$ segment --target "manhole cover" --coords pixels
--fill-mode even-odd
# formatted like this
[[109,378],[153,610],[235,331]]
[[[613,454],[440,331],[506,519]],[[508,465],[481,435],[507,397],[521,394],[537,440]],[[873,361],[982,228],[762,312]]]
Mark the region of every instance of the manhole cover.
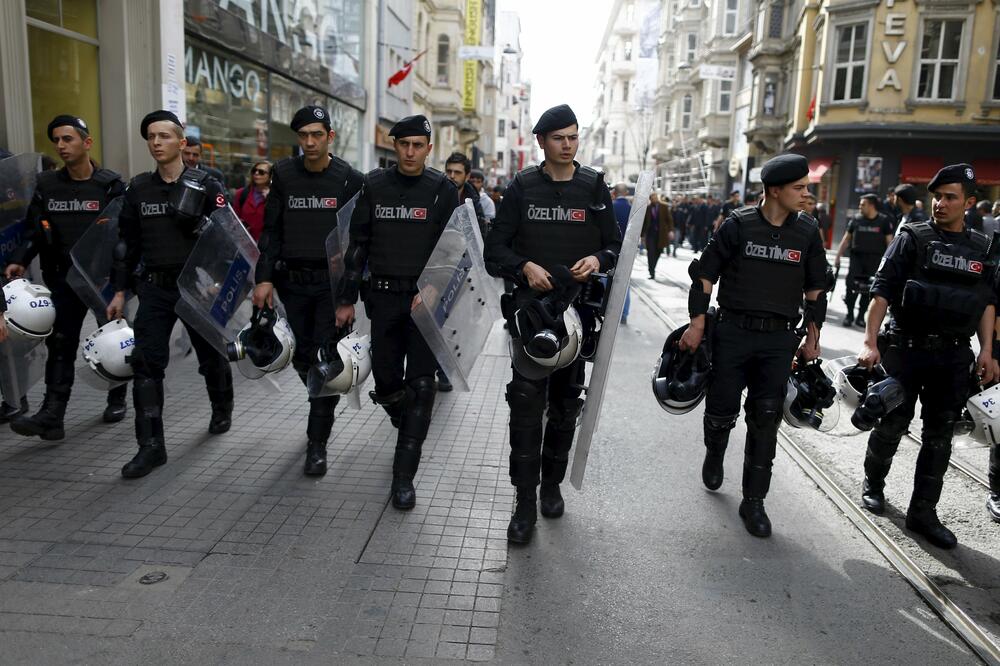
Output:
[[139,579],[139,583],[145,585],[152,585],[168,579],[168,575],[164,572],[158,571],[151,572],[144,575]]

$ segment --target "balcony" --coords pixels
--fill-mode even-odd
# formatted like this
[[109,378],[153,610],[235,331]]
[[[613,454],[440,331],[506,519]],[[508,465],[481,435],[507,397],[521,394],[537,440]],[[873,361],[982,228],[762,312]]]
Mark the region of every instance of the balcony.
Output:
[[776,116],[765,116],[758,114],[750,120],[745,132],[748,142],[764,152],[775,153],[780,151],[786,123],[784,115]]
[[613,75],[624,77],[631,77],[635,75],[636,71],[636,65],[635,60],[615,60],[612,64],[611,70]]
[[639,32],[637,26],[628,23],[624,21],[620,21],[614,28],[613,33],[618,36],[625,37],[633,36]]
[[716,148],[724,148],[728,146],[730,135],[730,128],[731,114],[723,114],[713,113],[706,116],[702,119],[702,125],[698,130],[697,137],[702,144]]

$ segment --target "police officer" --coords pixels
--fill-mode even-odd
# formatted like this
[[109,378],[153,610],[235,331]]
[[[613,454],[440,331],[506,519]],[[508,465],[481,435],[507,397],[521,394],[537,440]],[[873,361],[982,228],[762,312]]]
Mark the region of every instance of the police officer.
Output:
[[[888,245],[892,240],[892,222],[887,215],[878,212],[878,197],[874,194],[866,194],[861,197],[859,204],[859,214],[848,222],[847,228],[838,248],[834,264],[836,269],[840,269],[841,257],[850,248],[850,265],[846,282],[845,303],[847,307],[847,314],[842,324],[848,327],[856,325],[864,328],[865,322],[864,315],[871,297],[866,285],[874,274]],[[854,317],[854,306],[860,292],[861,297],[857,317]]]
[[[142,477],[167,460],[163,428],[164,372],[169,360],[169,337],[177,318],[175,306],[179,298],[177,279],[196,241],[196,231],[205,216],[228,205],[221,184],[202,170],[185,168],[180,155],[185,142],[182,124],[172,112],[158,109],[144,117],[139,129],[158,168],[132,178],[125,194],[125,203],[119,218],[120,243],[115,250],[114,278],[117,291],[107,311],[108,319],[122,318],[125,292],[142,261],[142,269],[134,288],[140,302],[134,323],[135,345],[131,360],[134,371],[133,401],[136,412],[136,434],[139,448],[134,458],[122,467],[122,476],[128,478]],[[199,361],[199,371],[204,377],[212,408],[209,433],[218,434],[229,431],[233,406],[232,377],[228,361],[191,327],[186,326]]]
[[[283,159],[274,166],[270,193],[266,202],[264,228],[259,244],[261,254],[255,272],[257,284],[253,298],[255,306],[273,305],[273,291],[276,285],[296,340],[293,364],[304,384],[311,364],[316,363],[319,348],[335,336],[336,323],[325,245],[327,237],[337,226],[336,212],[361,189],[362,174],[328,151],[335,136],[328,111],[318,106],[307,106],[298,110],[293,117],[290,128],[297,133],[302,155]],[[323,475],[327,472],[326,449],[339,396],[309,398],[308,440],[304,470],[305,475]]]
[[[559,105],[544,112],[532,130],[545,157],[542,163],[519,172],[507,188],[485,246],[485,261],[515,283],[514,300],[516,309],[554,287],[550,270],[568,267],[573,279],[583,284],[594,271],[606,271],[614,266],[622,243],[609,192],[600,173],[574,161],[579,147],[578,120],[569,105]],[[529,543],[536,520],[539,500],[543,517],[558,518],[565,512],[559,485],[564,479],[578,415],[584,403],[580,398],[585,369],[583,359],[579,359],[543,379],[529,379],[513,368],[512,380],[505,389],[511,414],[509,428],[511,481],[516,489],[515,508],[508,527],[507,540],[516,543]],[[540,494],[536,500],[536,489],[541,482]]]
[[[800,210],[808,193],[808,161],[800,155],[782,154],[765,163],[760,174],[765,189],[763,204],[735,209],[723,223],[700,258],[688,269],[694,281],[689,296],[690,325],[679,343],[682,350],[696,350],[703,338],[713,283],[719,282],[719,307],[712,343],[713,378],[707,392],[704,425],[706,453],[702,474],[705,487],[716,491],[723,482],[723,460],[729,437],[739,415],[742,390],[748,390],[745,406],[747,432],[742,482],[743,500],[738,511],[748,532],[757,537],[769,537],[772,527],[763,502],[769,488],[777,435],[792,360],[796,354],[808,361],[819,356],[819,336],[826,312],[826,258],[815,222]],[[801,305],[806,336],[800,347],[796,329]]]
[[[65,280],[71,264],[70,250],[109,202],[124,192],[124,182],[116,172],[98,167],[88,156],[94,142],[84,119],[69,115],[58,115],[48,124],[47,133],[64,164],[60,170],[39,172],[35,192],[27,214],[23,241],[12,254],[4,275],[8,280],[22,277],[33,259],[39,255],[45,284],[51,290],[56,316],[52,334],[45,341],[48,351],[45,374],[46,391],[41,409],[33,416],[21,415],[12,419],[11,426],[16,433],[26,436],[39,436],[47,441],[64,439],[64,417],[74,380],[74,366],[81,329],[88,309]],[[109,391],[103,421],[113,424],[124,419],[127,385]]]
[[[936,511],[950,457],[953,430],[967,399],[973,355],[969,338],[976,332],[982,348],[975,365],[983,385],[993,380],[992,344],[995,312],[992,264],[996,250],[984,234],[964,227],[964,210],[976,187],[975,173],[969,164],[954,164],[941,169],[927,186],[933,197],[933,222],[909,223],[892,242],[876,275],[864,344],[858,363],[870,367],[881,362],[887,373],[903,384],[906,401],[883,418],[870,434],[864,465],[863,506],[879,516],[885,511],[884,485],[895,451],[914,414],[916,399],[921,398],[922,443],[916,464],[914,487],[906,518],[906,526],[940,548],[952,548],[958,543],[953,533],[940,523]],[[887,311],[891,316],[885,335],[877,335]]]
[[404,117],[390,130],[398,163],[390,168],[374,170],[365,175],[360,196],[351,221],[350,241],[345,260],[345,272],[338,300],[337,325],[341,327],[352,321],[366,265],[371,273],[363,298],[371,324],[372,373],[376,384],[372,399],[383,407],[398,430],[390,498],[396,509],[412,509],[416,500],[413,479],[417,471],[434,404],[436,360],[409,314],[418,305],[417,280],[458,203],[458,190],[441,172],[425,165],[431,149],[431,125],[423,115]]

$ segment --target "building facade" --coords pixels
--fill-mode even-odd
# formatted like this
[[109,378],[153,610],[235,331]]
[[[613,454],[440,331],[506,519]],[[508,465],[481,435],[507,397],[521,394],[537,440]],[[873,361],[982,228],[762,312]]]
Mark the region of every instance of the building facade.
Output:
[[485,173],[490,184],[505,186],[517,172],[530,164],[533,160],[536,144],[531,131],[532,123],[530,115],[530,84],[522,78],[521,67],[523,55],[520,43],[520,21],[518,15],[512,12],[500,12],[497,17],[495,68],[496,73],[494,106],[496,115],[495,150],[488,156]]

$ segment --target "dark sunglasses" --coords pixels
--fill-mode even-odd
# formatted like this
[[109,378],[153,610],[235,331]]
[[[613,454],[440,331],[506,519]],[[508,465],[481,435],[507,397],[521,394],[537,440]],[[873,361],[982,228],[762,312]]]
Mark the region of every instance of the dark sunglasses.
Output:
[[254,175],[260,175],[265,176],[270,174],[270,171],[268,170],[257,168],[253,168],[251,172]]

